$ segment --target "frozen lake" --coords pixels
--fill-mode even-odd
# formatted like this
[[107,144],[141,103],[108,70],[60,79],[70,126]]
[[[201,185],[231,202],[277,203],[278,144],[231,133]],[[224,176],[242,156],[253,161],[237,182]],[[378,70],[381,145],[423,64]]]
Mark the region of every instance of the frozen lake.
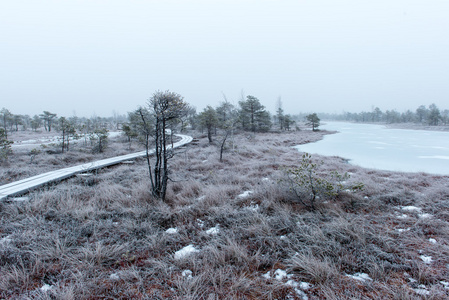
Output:
[[422,172],[449,175],[449,132],[442,132],[418,130],[389,129],[382,125],[359,124],[336,122],[323,122],[319,129],[340,131],[339,133],[325,136],[323,140],[310,144],[295,146],[299,151],[329,156],[337,156],[349,159],[350,163],[364,167],[385,170],[411,172]]

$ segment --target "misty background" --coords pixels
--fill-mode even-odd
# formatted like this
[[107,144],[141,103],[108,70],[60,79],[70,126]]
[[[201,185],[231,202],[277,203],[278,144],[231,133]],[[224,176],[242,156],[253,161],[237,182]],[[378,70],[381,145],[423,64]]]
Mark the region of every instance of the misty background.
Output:
[[256,96],[269,111],[275,112],[277,99],[281,97],[284,110],[292,114],[317,111],[331,113],[371,111],[376,105],[383,110],[392,109],[402,111],[433,103],[446,109],[449,98],[449,2],[435,0],[359,1],[267,1],[138,1],[88,0],[69,1],[41,0],[0,1],[0,108],[5,107],[14,113],[34,115],[46,110],[65,116],[109,116],[114,112],[123,114],[143,104],[157,90],[169,90],[180,94],[199,111],[209,104],[216,106],[223,98],[223,92],[235,105],[243,93]]

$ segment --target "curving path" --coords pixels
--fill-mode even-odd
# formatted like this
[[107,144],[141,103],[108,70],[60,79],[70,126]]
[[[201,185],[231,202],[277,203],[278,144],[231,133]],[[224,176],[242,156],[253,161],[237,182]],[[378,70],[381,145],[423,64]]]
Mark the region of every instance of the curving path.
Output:
[[[56,181],[65,179],[73,176],[77,174],[102,168],[117,164],[127,160],[138,158],[146,155],[146,151],[142,151],[140,152],[124,155],[87,163],[80,165],[57,170],[45,173],[21,180],[0,186],[0,200],[1,200],[10,196],[14,196],[24,194],[45,184]],[[173,149],[182,146],[191,142],[193,138],[185,135],[176,134],[176,136],[181,137],[181,140],[173,144]],[[150,154],[154,153],[154,150],[150,150]]]

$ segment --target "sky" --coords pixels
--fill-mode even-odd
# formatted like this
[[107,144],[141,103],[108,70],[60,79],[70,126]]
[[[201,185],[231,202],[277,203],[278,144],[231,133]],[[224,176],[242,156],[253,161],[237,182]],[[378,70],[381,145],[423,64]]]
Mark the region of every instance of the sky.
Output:
[[5,107],[15,114],[38,114],[45,110],[64,116],[110,116],[114,113],[125,114],[146,103],[154,92],[168,90],[178,93],[199,112],[208,105],[217,106],[225,98],[237,105],[242,96],[253,95],[273,113],[280,97],[285,113],[316,112],[334,113],[370,111],[375,107],[403,111],[434,103],[442,109],[449,109],[449,0],[246,0],[181,0],[65,0],[1,0],[0,5],[0,108]]

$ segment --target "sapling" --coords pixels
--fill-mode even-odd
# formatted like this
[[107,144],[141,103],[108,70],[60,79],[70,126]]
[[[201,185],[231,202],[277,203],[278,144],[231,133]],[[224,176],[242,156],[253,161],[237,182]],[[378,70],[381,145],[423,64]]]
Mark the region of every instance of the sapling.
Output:
[[343,190],[358,191],[363,189],[363,183],[357,183],[353,185],[345,185],[345,181],[351,177],[346,172],[343,176],[336,171],[331,172],[330,180],[319,175],[318,172],[319,167],[323,164],[323,162],[317,163],[314,162],[311,155],[307,153],[304,153],[299,166],[295,168],[289,168],[285,170],[286,176],[281,182],[287,183],[290,189],[302,204],[312,210],[316,210],[316,204],[317,200],[322,199],[335,198]]

